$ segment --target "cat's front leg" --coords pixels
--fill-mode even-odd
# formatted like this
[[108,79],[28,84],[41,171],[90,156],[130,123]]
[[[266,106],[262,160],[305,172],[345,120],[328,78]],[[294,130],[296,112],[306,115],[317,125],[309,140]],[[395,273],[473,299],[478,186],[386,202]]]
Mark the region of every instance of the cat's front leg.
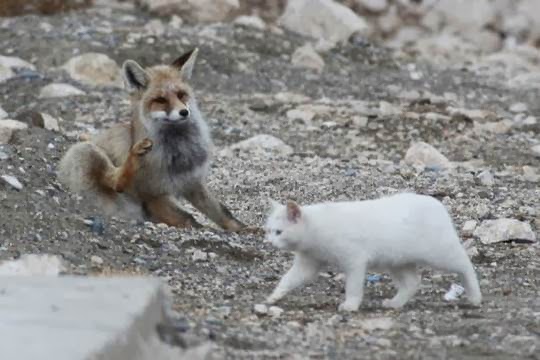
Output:
[[339,305],[338,311],[345,311],[350,312],[357,311],[362,301],[363,296],[364,280],[366,271],[365,266],[358,266],[352,269],[351,269],[346,272],[346,297],[344,302]]
[[280,300],[290,291],[314,279],[320,268],[320,264],[316,261],[305,256],[297,254],[295,257],[293,265],[285,275],[283,276],[278,285],[271,295],[266,299],[266,303],[273,304]]

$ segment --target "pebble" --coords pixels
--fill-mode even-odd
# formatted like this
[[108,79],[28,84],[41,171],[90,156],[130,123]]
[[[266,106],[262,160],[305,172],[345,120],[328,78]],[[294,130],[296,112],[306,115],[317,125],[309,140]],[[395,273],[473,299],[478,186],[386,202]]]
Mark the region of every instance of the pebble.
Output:
[[264,315],[268,314],[269,309],[268,309],[267,305],[263,304],[258,304],[254,305],[254,312],[258,315]]
[[532,154],[536,157],[540,157],[540,144],[538,145],[534,145],[536,146],[531,147]]
[[515,240],[524,240],[532,242],[536,241],[536,236],[529,223],[520,221],[515,219],[505,218],[493,220],[486,220],[474,230],[474,236],[478,237],[483,244],[490,244],[504,241]]
[[4,119],[8,117],[8,113],[1,107],[0,108],[0,119]]
[[495,185],[495,179],[493,174],[488,170],[484,170],[477,176],[479,180],[482,185],[490,187],[494,185]]
[[477,221],[473,220],[467,220],[464,224],[462,228],[462,232],[464,236],[472,236],[474,231],[477,226]]
[[61,83],[53,83],[43,87],[40,91],[39,96],[41,98],[54,98],[74,96],[79,96],[86,95],[85,92],[69,84]]
[[303,46],[299,48],[292,54],[291,61],[294,66],[299,67],[312,69],[320,73],[323,69],[325,65],[323,58],[318,54],[310,43],[308,43]]
[[449,169],[451,165],[450,161],[436,149],[431,145],[424,142],[419,142],[412,145],[407,151],[404,159],[405,163],[414,166],[418,166],[428,168]]
[[193,252],[192,259],[194,261],[206,261],[208,258],[208,254],[205,252],[198,249],[197,249]]
[[268,314],[273,317],[276,318],[281,316],[281,315],[284,311],[283,309],[277,306],[270,306],[268,309]]
[[17,190],[19,190],[19,191],[23,189],[23,185],[15,176],[7,175],[4,175],[0,176],[5,182]]
[[96,266],[100,266],[103,265],[104,262],[102,258],[98,256],[94,255],[92,255],[91,258],[91,263]]
[[518,113],[525,112],[528,110],[528,106],[524,103],[515,103],[510,106],[509,110],[514,113]]

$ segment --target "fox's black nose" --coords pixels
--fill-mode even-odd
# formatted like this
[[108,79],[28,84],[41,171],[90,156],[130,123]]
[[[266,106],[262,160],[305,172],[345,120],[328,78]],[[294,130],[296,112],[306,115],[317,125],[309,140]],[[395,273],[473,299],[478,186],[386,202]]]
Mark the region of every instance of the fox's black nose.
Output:
[[189,111],[187,109],[183,109],[179,111],[180,116],[184,117],[184,118],[188,116],[189,115]]

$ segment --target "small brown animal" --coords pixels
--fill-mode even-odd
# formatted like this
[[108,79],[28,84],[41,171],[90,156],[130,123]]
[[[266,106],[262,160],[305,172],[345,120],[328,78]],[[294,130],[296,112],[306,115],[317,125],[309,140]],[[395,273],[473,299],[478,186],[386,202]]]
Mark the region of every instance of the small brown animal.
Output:
[[92,137],[88,141],[78,143],[71,147],[60,162],[58,177],[71,191],[92,195],[109,214],[125,211],[132,216],[137,215],[145,219],[178,227],[201,227],[190,214],[179,207],[176,198],[182,196],[213,221],[226,230],[238,231],[246,227],[210,193],[204,183],[209,169],[212,145],[209,129],[200,112],[192,89],[188,83],[199,50],[195,49],[181,56],[170,65],[159,65],[144,69],[133,60],[127,60],[122,67],[123,76],[127,87],[130,92],[133,111],[131,123],[116,125]]

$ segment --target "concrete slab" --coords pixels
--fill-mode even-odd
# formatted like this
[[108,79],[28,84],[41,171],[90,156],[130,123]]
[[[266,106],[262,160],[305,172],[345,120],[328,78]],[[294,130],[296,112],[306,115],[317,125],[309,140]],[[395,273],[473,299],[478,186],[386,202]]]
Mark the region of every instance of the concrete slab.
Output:
[[[156,334],[156,325],[164,320],[165,293],[159,280],[150,278],[130,277],[117,278],[59,277],[42,276],[24,277],[0,277],[0,359],[34,360],[39,359],[69,360],[90,359],[146,359],[144,346],[155,346],[160,343]],[[152,351],[152,359],[162,359],[156,351]]]

